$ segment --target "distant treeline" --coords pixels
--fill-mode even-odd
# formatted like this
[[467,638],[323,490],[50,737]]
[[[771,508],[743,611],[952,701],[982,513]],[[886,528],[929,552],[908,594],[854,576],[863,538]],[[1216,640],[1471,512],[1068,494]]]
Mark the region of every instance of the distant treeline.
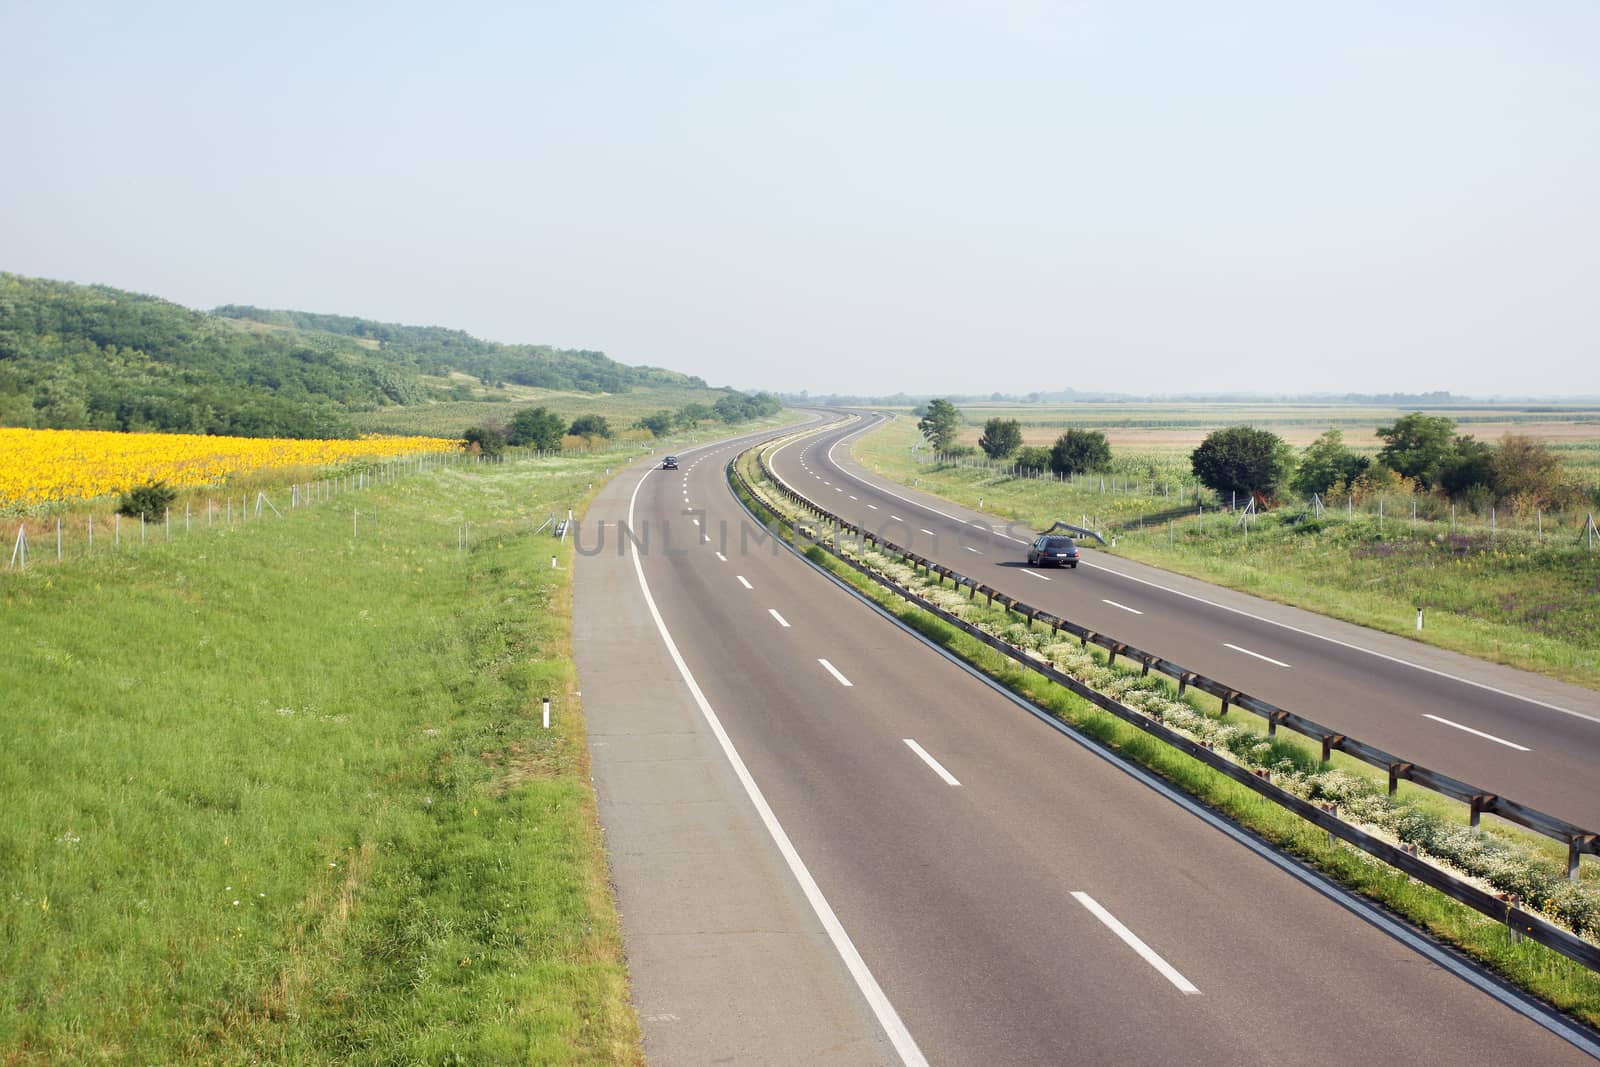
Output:
[[464,371],[489,386],[508,382],[584,392],[625,392],[636,385],[705,386],[702,380],[668,371],[624,366],[597,352],[484,342],[459,331],[371,322],[349,317],[228,306],[208,315],[160,299],[101,286],[88,286],[0,273],[0,426],[302,437],[353,437],[350,413],[444,398],[421,379]]

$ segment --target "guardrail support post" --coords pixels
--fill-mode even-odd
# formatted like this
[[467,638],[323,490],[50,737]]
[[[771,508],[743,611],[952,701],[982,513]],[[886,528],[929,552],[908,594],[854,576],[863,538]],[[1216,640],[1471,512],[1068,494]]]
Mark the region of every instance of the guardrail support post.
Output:
[[1592,851],[1598,839],[1596,835],[1575,835],[1569,839],[1568,850],[1567,877],[1574,880],[1579,878],[1581,853],[1586,844]]
[[1494,795],[1486,794],[1475,794],[1470,801],[1469,827],[1475,831],[1480,831],[1480,821],[1482,809],[1497,799]]
[[1388,795],[1396,796],[1399,778],[1408,777],[1410,772],[1414,765],[1407,762],[1403,762],[1388,765]]
[[[1275,736],[1278,725],[1287,718],[1287,713],[1282,711],[1275,711],[1267,718],[1268,734],[1269,737]],[[1226,700],[1223,705],[1226,707]]]
[[1344,734],[1332,734],[1330,735],[1325,735],[1321,738],[1322,762],[1327,763],[1331,758],[1331,751],[1333,746],[1342,742],[1346,739]]

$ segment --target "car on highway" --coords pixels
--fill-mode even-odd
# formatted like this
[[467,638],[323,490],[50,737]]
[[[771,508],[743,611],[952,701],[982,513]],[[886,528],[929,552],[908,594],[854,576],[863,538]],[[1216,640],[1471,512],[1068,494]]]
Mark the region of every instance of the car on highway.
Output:
[[1030,546],[1027,557],[1029,566],[1067,566],[1075,569],[1079,560],[1079,551],[1073,539],[1067,536],[1046,534],[1038,537]]
[[668,470],[674,470],[678,469],[678,461],[676,456],[669,455],[664,458],[661,469]]

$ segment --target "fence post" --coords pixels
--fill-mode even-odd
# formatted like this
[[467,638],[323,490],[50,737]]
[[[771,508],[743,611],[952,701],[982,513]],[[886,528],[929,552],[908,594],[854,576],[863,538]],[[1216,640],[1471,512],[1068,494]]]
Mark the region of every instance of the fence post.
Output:
[[58,516],[56,525],[57,541],[57,547],[58,563],[62,562],[62,522]]
[[7,569],[26,570],[26,539],[25,526],[19,522],[17,535],[12,555]]

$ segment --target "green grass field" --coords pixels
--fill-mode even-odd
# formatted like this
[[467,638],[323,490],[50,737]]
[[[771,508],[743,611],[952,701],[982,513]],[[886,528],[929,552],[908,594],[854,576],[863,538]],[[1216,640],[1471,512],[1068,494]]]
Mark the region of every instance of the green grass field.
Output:
[[[1116,553],[1263,597],[1588,686],[1600,687],[1600,553],[1588,551],[1581,536],[1581,516],[1546,517],[1544,543],[1537,542],[1535,516],[1498,517],[1492,530],[1485,516],[1461,516],[1453,531],[1447,515],[1411,526],[1408,509],[1381,519],[1371,510],[1347,522],[1337,507],[1318,522],[1293,522],[1299,508],[1284,508],[1251,524],[1248,535],[1227,515],[1144,521],[1183,503],[1181,494],[1099,491],[1097,478],[1076,485],[1011,477],[1000,471],[922,463],[910,451],[918,436],[912,419],[901,416],[855,442],[854,453],[865,465],[888,477],[1042,529],[1057,520],[1086,524],[1116,537]],[[1183,470],[1163,456],[1147,457],[1136,448],[1114,447],[1122,470],[1168,477],[1179,486]],[[1417,605],[1427,609],[1423,634],[1414,631]]]
[[[0,576],[0,605],[9,639],[1,643],[0,798],[0,1063],[634,1063],[642,1060],[594,809],[570,649],[570,548],[532,530],[547,514],[582,500],[613,458],[597,456],[434,471],[234,529]],[[538,699],[555,697],[555,729],[541,730]],[[359,539],[352,535],[352,508],[363,511]]]

